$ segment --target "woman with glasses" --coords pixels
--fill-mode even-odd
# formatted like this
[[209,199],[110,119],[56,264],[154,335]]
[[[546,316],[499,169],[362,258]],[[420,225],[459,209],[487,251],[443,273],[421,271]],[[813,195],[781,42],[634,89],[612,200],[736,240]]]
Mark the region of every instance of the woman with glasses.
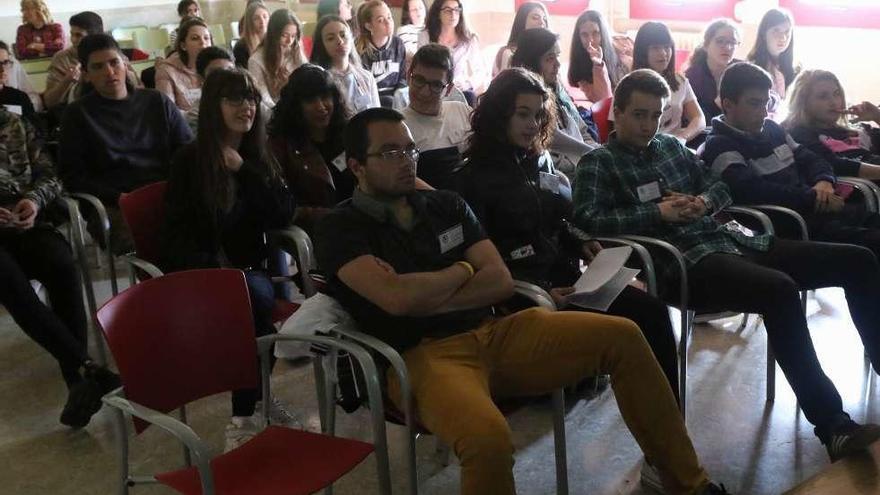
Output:
[[638,30],[635,41],[633,70],[648,68],[660,74],[670,87],[671,93],[661,118],[659,132],[675,136],[684,144],[701,134],[706,126],[706,121],[692,88],[687,78],[676,72],[675,45],[668,27],[664,23],[651,21],[644,24]]
[[46,57],[50,57],[64,48],[64,36],[61,24],[55,23],[44,0],[22,0],[20,4],[23,24],[18,27],[16,37],[16,56],[21,60]]
[[429,43],[439,43],[448,47],[452,53],[454,65],[454,85],[465,94],[469,104],[473,106],[477,95],[483,92],[489,80],[489,72],[483,60],[477,35],[469,29],[463,11],[463,4],[458,0],[438,0],[433,2],[427,14],[426,27],[419,37],[419,47]]
[[353,48],[354,41],[349,26],[341,17],[333,15],[326,15],[319,20],[315,29],[312,62],[328,70],[331,78],[339,88],[345,107],[347,119],[363,110],[381,106],[376,82],[371,73],[363,68],[360,58]]
[[4,42],[0,41],[0,106],[4,106],[13,113],[23,117],[33,124],[35,123],[35,109],[27,93],[15,88],[10,85],[11,76],[13,72],[15,63],[7,46]]
[[749,61],[765,69],[770,74],[773,81],[769,111],[771,118],[781,110],[781,103],[785,100],[788,87],[792,84],[800,68],[794,66],[794,58],[793,19],[787,11],[778,9],[770,9],[764,15],[759,25],[757,37],[754,45],[748,56]]
[[536,28],[549,28],[549,13],[543,3],[529,1],[520,5],[515,16],[508,39],[507,44],[501,47],[496,55],[493,66],[492,75],[494,77],[503,70],[511,67],[510,60],[517,48],[517,41],[522,33],[526,30]]
[[351,197],[355,184],[355,178],[346,166],[343,150],[342,132],[346,123],[344,104],[339,90],[326,70],[314,64],[305,64],[294,71],[282,91],[273,113],[269,126],[269,145],[297,201],[293,222],[311,234],[316,222],[340,202]]
[[601,13],[595,10],[587,10],[577,18],[571,42],[568,77],[569,85],[579,87],[589,101],[596,102],[611,97],[618,83],[630,70],[632,59],[632,40],[625,36],[614,36]]
[[267,105],[273,107],[290,75],[295,69],[307,61],[302,48],[302,24],[292,11],[285,9],[277,10],[270,16],[266,36],[258,49],[250,58],[248,62],[248,70],[253,76]]
[[[294,200],[276,163],[269,153],[261,116],[260,94],[250,75],[239,69],[214,71],[207,77],[200,105],[198,133],[196,140],[180,149],[173,160],[165,199],[166,207],[162,239],[163,268],[169,271],[202,268],[236,268],[244,271],[250,295],[257,337],[274,333],[272,318],[275,296],[271,280],[263,267],[270,255],[264,237],[268,230],[287,226],[294,214]],[[232,419],[226,430],[226,451],[235,448],[253,437],[260,429],[254,419],[259,393],[258,388],[232,392]],[[273,422],[295,424],[295,420],[277,403],[267,405]]]
[[706,120],[710,125],[713,118],[723,113],[718,100],[718,89],[722,75],[729,64],[739,61],[734,56],[736,49],[741,45],[741,38],[738,28],[731,19],[721,18],[710,23],[704,32],[702,44],[696,48],[690,59],[688,68],[685,74],[693,89]]

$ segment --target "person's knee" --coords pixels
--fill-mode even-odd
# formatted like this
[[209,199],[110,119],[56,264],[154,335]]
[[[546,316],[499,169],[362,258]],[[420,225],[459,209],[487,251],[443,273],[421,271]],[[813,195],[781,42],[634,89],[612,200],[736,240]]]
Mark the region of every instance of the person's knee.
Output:
[[468,420],[469,426],[455,441],[454,449],[462,464],[481,465],[509,461],[512,466],[513,452],[512,436],[510,428],[506,420],[501,413],[489,415],[484,415]]
[[874,251],[866,247],[853,245],[840,246],[842,252],[837,257],[844,262],[837,265],[847,268],[850,275],[856,275],[861,276],[870,275],[875,276],[880,269],[880,265]]

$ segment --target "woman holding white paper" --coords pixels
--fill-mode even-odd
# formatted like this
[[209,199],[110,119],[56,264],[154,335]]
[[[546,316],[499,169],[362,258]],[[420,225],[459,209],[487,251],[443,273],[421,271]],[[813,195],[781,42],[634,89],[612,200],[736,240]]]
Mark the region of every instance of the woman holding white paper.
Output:
[[[549,291],[559,309],[583,310],[567,304],[567,296],[575,291],[573,286],[580,276],[580,260],[590,263],[603,247],[567,222],[572,212],[571,187],[564,175],[557,172],[546,149],[552,137],[556,118],[552,95],[534,73],[518,68],[502,71],[493,81],[473,112],[472,133],[466,153],[470,160],[459,182],[459,191],[467,201],[507,264],[515,279],[531,282]],[[671,324],[665,303],[635,287],[627,285],[607,310],[608,314],[629,318],[638,324],[662,368],[678,401],[677,353]]]

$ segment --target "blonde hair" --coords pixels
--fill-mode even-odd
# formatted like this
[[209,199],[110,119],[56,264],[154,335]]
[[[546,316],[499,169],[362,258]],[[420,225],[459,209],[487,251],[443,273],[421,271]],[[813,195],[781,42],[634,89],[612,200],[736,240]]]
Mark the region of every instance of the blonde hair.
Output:
[[355,42],[355,48],[360,56],[367,52],[371,52],[376,49],[372,44],[371,38],[373,34],[364,26],[371,21],[374,11],[379,8],[388,5],[382,0],[370,0],[361,4],[357,11],[357,23],[361,28],[359,35]]
[[[807,103],[813,92],[816,84],[823,81],[828,81],[837,85],[845,102],[846,100],[844,89],[836,75],[829,71],[817,69],[803,71],[796,77],[788,94],[789,115],[782,124],[785,128],[790,129],[799,126],[813,126],[812,120],[807,114]],[[844,114],[841,114],[836,124],[842,128],[849,128]]]
[[257,43],[252,43],[256,36],[254,24],[254,19],[258,11],[263,10],[270,14],[268,7],[261,1],[256,1],[248,5],[242,20],[242,24],[241,36],[247,45],[250,52],[254,52],[262,41],[262,38],[257,41]]
[[[20,5],[21,9],[32,8],[36,10],[43,19],[44,24],[51,24],[54,22],[48,7],[44,0],[21,0]],[[23,22],[27,23],[27,22],[23,17]]]

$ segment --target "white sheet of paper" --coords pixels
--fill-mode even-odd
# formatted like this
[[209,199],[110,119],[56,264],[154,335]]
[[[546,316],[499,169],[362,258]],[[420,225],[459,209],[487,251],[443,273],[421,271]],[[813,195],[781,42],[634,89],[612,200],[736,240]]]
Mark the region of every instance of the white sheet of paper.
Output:
[[567,302],[572,305],[584,308],[605,312],[626,286],[641,270],[623,267],[605,284],[598,290],[592,293],[576,293],[569,296]]
[[606,248],[602,249],[589,264],[587,268],[574,285],[575,293],[593,293],[597,291],[608,282],[622,269],[632,253],[632,248],[628,246],[620,246],[622,247]]

